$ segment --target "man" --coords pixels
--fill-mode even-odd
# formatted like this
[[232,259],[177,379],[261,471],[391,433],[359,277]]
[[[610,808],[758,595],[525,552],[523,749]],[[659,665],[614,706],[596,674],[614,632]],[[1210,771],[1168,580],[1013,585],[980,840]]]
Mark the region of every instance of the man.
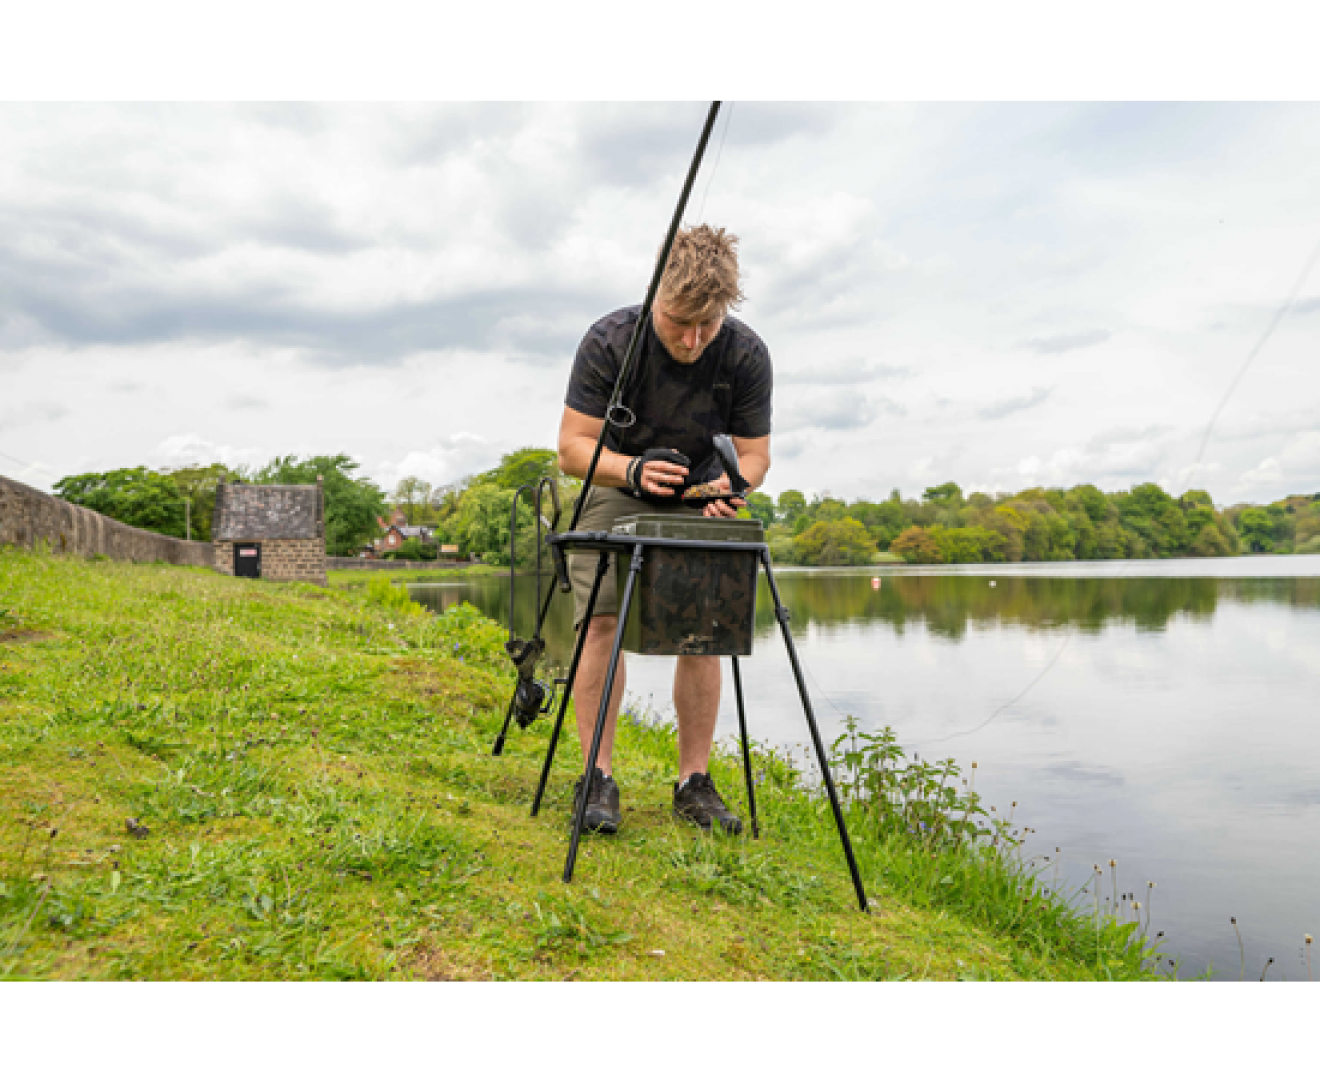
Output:
[[[741,302],[736,236],[704,225],[678,232],[624,396],[636,422],[607,436],[578,529],[607,531],[617,518],[646,511],[734,518],[742,499],[716,500],[700,511],[681,504],[681,490],[695,484],[716,483],[721,491],[731,489],[711,443],[715,433],[732,436],[743,476],[752,489],[761,486],[770,464],[772,370],[768,350],[755,332],[727,313]],[[674,791],[674,811],[677,817],[709,830],[715,822],[728,833],[739,833],[742,822],[728,809],[710,781],[708,767],[722,688],[719,656],[679,656],[676,663],[673,696],[678,719],[679,775]],[[588,331],[578,350],[566,396],[558,447],[560,469],[570,475],[585,477],[625,353],[640,312],[640,304],[606,315]],[[612,566],[604,579],[587,634],[575,687],[577,720],[584,761],[589,751],[617,624],[617,588]],[[612,754],[618,710],[626,685],[626,666],[621,655],[598,757],[583,770],[591,778],[584,827],[614,833],[620,825],[619,792],[612,774]],[[585,553],[569,557],[575,602],[575,629],[582,623],[599,556]]]

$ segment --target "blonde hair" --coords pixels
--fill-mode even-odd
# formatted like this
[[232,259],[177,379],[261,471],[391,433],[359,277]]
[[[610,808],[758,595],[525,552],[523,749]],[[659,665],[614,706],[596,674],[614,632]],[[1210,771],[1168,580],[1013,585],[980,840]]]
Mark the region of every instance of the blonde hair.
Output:
[[737,308],[745,296],[741,290],[737,248],[739,238],[722,228],[715,229],[704,224],[678,231],[661,282],[660,293],[679,315],[700,316]]

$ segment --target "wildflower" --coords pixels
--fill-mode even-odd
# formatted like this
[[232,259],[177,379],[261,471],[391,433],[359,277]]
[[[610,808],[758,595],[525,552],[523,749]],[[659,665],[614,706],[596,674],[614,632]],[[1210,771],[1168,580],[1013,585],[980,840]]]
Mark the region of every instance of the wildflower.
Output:
[[1116,867],[1116,860],[1112,859],[1108,861],[1111,868]]
[[1311,934],[1305,934],[1305,942],[1308,946],[1313,943],[1313,939]]

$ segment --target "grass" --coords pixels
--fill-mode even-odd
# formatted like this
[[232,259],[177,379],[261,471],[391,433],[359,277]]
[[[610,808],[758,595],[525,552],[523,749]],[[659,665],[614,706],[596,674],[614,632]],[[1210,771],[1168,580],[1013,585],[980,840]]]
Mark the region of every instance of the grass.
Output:
[[383,569],[377,570],[329,570],[326,576],[331,587],[348,588],[357,588],[379,579],[395,582],[418,582],[458,580],[497,575],[507,575],[508,568],[478,563],[468,566],[444,569],[424,570],[401,567],[396,570]]
[[[1148,979],[1156,960],[1114,919],[1086,913],[1046,890],[1010,845],[945,844],[900,827],[863,791],[877,761],[839,762],[854,788],[851,826],[874,912],[859,915],[827,808],[785,757],[756,751],[762,839],[709,837],[673,823],[667,810],[676,760],[673,731],[633,716],[621,723],[616,758],[626,815],[620,835],[584,840],[573,885],[561,884],[576,741],[564,743],[540,818],[528,818],[549,724],[514,733],[502,759],[488,756],[511,685],[501,629],[465,605],[436,618],[370,592],[228,578],[204,570],[62,558],[3,549],[0,563],[0,975],[12,979],[815,979]],[[722,750],[711,770],[730,801],[741,802],[741,762]],[[907,778],[901,763],[886,759],[884,769]]]

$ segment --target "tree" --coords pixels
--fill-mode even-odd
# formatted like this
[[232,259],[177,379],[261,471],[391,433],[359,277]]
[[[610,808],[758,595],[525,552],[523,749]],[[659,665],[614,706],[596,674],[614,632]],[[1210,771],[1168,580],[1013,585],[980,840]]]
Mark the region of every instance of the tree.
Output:
[[428,525],[434,522],[434,512],[431,506],[432,485],[414,476],[408,476],[399,480],[392,496],[393,506],[406,514],[410,525]]
[[804,496],[799,490],[789,489],[780,494],[777,501],[777,520],[792,527],[798,517],[805,513],[807,502]]
[[1215,524],[1211,523],[1202,526],[1190,548],[1190,555],[1201,557],[1217,557],[1230,555],[1234,553],[1226,540]]
[[185,536],[185,499],[172,479],[141,466],[101,473],[87,473],[63,478],[54,485],[54,492],[65,500],[95,511],[124,524],[162,534],[181,538]]
[[955,482],[948,482],[943,484],[927,488],[924,492],[922,497],[924,501],[934,504],[943,509],[959,509],[963,503],[962,489]]
[[876,549],[865,527],[850,517],[834,521],[822,521],[815,523],[795,538],[794,543],[797,553],[803,564],[819,566],[867,565],[875,561]]
[[216,491],[220,482],[231,482],[238,479],[238,472],[218,462],[207,466],[196,465],[164,472],[173,483],[181,496],[190,501],[185,509],[190,518],[192,540],[211,541]]
[[919,526],[910,526],[899,535],[890,546],[890,553],[898,555],[910,563],[936,564],[943,562],[943,556],[939,546],[929,530]]
[[504,455],[499,465],[485,473],[480,474],[473,479],[473,484],[489,483],[503,489],[513,490],[526,484],[534,483],[543,476],[559,476],[558,457],[556,451],[533,448],[524,448]]
[[941,557],[938,561],[944,563],[963,563],[1004,562],[1005,538],[997,532],[980,526],[949,528],[936,525],[929,531]]
[[427,561],[436,559],[438,554],[437,545],[423,543],[419,538],[410,536],[403,540],[399,547],[392,552],[387,553],[383,558],[415,561],[422,560]]
[[775,501],[768,496],[760,492],[753,491],[748,493],[746,498],[747,504],[746,510],[753,517],[760,521],[766,528],[775,523]]
[[301,461],[293,455],[275,458],[252,476],[254,484],[315,484],[318,476],[324,480],[326,550],[331,555],[352,556],[375,538],[379,531],[377,520],[387,510],[384,492],[370,480],[351,475],[360,467],[348,454],[313,456]]
[[1255,553],[1272,551],[1275,537],[1275,522],[1266,510],[1256,507],[1250,507],[1242,511],[1238,519],[1237,530],[1248,551]]

